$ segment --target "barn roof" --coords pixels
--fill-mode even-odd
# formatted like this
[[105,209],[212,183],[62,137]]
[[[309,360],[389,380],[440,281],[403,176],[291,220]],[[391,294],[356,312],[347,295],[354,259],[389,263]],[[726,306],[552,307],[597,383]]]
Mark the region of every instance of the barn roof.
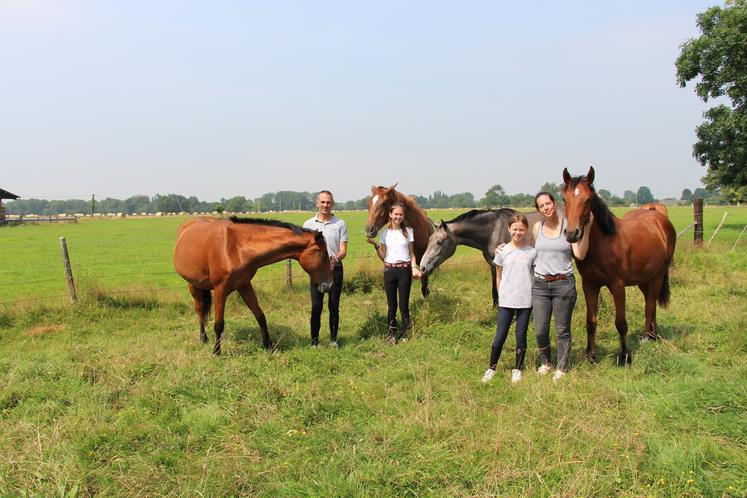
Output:
[[0,199],[17,199],[20,197],[17,195],[9,192],[5,190],[0,188]]

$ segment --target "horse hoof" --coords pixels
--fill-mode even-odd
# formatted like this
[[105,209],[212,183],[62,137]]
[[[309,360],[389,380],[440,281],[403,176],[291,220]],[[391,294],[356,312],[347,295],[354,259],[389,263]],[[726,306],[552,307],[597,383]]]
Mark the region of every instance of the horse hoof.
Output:
[[618,365],[623,366],[630,366],[632,363],[632,355],[629,353],[621,353],[618,357]]
[[586,356],[587,360],[592,363],[597,363],[597,359],[595,354],[588,354],[587,352]]
[[271,342],[267,343],[264,343],[263,345],[264,349],[269,351],[269,350],[273,349],[273,343]]
[[200,338],[200,342],[204,344],[208,342],[208,338],[207,335],[201,335]]

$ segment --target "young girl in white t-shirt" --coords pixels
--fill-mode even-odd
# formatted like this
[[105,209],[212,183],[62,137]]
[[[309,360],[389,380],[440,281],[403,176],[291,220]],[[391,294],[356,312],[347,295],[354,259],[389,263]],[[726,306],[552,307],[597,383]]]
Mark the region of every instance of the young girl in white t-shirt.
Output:
[[528,220],[523,214],[517,213],[509,221],[509,231],[512,241],[496,250],[494,262],[496,266],[496,278],[499,296],[499,304],[496,333],[491,349],[489,367],[482,378],[483,382],[487,382],[494,376],[499,358],[514,316],[516,316],[516,336],[517,344],[515,366],[512,372],[512,383],[520,382],[527,346],[527,333],[528,323],[532,308],[532,289],[533,267],[537,251],[527,243]]
[[401,316],[402,326],[399,337],[405,336],[410,325],[409,300],[412,278],[420,279],[421,274],[415,262],[413,229],[406,225],[404,218],[405,209],[402,204],[396,203],[390,207],[388,226],[382,231],[378,245],[374,239],[367,237],[367,242],[374,245],[377,255],[384,263],[384,285],[388,307],[388,340],[395,344],[398,338],[396,316],[398,305],[397,299],[399,295],[399,307]]

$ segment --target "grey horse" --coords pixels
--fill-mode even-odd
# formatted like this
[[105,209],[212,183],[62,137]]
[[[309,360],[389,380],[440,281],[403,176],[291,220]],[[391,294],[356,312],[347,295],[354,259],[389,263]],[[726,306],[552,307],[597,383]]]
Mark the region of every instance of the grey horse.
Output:
[[[448,222],[442,220],[435,232],[430,236],[428,245],[419,265],[421,272],[425,275],[432,273],[437,267],[454,254],[457,245],[465,245],[480,250],[484,258],[490,267],[492,276],[491,280],[493,304],[496,305],[498,300],[498,291],[496,287],[496,269],[493,263],[495,249],[499,244],[509,242],[508,220],[518,211],[508,208],[500,209],[475,209],[467,212]],[[522,213],[527,217],[529,224],[529,241],[533,246],[532,228],[535,223],[541,219],[541,214],[536,211],[529,213]]]

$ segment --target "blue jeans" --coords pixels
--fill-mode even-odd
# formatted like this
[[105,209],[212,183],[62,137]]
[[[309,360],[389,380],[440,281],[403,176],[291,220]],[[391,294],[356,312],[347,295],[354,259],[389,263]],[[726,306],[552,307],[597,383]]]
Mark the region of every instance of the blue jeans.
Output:
[[570,364],[571,348],[571,319],[577,296],[574,276],[565,279],[548,282],[542,279],[534,278],[532,289],[533,299],[533,307],[535,315],[535,330],[537,343],[543,364],[551,365],[550,324],[551,317],[554,313],[557,344],[557,369],[564,371],[568,370]]
[[509,328],[514,316],[516,316],[516,338],[517,344],[515,369],[522,369],[524,360],[525,352],[527,348],[527,333],[529,318],[531,314],[532,308],[507,308],[499,306],[497,321],[496,334],[491,349],[491,354],[489,368],[495,370],[502,351],[503,346],[507,338]]

